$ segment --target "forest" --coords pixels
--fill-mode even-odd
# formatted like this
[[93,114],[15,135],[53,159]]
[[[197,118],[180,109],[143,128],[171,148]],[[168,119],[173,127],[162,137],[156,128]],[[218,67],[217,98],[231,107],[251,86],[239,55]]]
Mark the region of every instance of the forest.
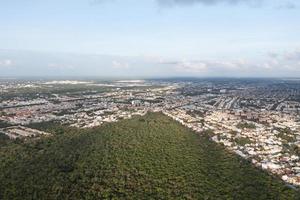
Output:
[[114,123],[107,123],[100,127],[85,129],[70,128],[54,123],[32,125],[32,127],[53,133],[53,136],[40,139],[0,143],[0,199],[110,199],[243,199],[280,199],[284,200],[293,199],[300,199],[299,192],[289,187],[277,177],[271,176],[266,172],[256,168],[249,162],[228,151],[223,147],[211,141],[206,134],[197,134],[168,117],[160,113],[150,113],[144,116],[136,116],[131,119],[124,120]]

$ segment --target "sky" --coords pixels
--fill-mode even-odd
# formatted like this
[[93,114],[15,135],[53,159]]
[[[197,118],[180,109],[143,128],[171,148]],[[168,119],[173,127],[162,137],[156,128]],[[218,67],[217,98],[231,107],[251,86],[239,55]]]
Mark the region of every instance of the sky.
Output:
[[179,77],[183,76],[202,77],[300,77],[300,2],[296,0],[142,0],[0,0],[0,76],[55,76],[142,77]]

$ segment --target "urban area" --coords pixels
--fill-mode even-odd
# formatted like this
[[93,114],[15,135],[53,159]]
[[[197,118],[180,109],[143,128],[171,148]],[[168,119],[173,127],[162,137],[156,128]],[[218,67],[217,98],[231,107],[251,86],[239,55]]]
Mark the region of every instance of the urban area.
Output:
[[161,112],[170,117],[199,134],[208,134],[211,139],[217,143],[224,145],[227,149],[250,161],[256,166],[280,178],[293,187],[300,187],[300,114],[300,80],[292,79],[215,79],[166,79],[144,80],[30,80],[5,79],[0,80],[0,120],[1,126],[0,133],[6,135],[12,139],[37,139],[42,136],[51,138],[51,134],[31,128],[27,125],[36,123],[53,122],[79,128],[89,128],[112,122],[130,118],[135,115],[144,115],[148,112]]

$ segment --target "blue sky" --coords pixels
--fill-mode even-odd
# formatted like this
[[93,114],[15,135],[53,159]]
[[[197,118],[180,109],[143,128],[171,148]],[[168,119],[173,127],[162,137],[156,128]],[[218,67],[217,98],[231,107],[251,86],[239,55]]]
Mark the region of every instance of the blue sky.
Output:
[[139,76],[143,77],[168,76],[235,76],[239,77],[280,76],[300,76],[300,3],[294,0],[187,0],[51,0],[0,0],[0,76]]

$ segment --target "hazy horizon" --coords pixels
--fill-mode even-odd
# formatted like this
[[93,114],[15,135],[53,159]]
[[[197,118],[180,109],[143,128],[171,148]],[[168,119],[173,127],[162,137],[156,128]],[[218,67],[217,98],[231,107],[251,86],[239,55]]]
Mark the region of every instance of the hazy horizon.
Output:
[[50,1],[32,0],[25,1],[15,0],[1,2],[0,15],[0,77],[25,76],[41,77],[46,76],[95,77],[276,77],[300,77],[300,4],[295,0],[235,0],[150,0],[146,1],[126,0],[78,0],[74,1],[66,0],[62,1],[54,0]]

